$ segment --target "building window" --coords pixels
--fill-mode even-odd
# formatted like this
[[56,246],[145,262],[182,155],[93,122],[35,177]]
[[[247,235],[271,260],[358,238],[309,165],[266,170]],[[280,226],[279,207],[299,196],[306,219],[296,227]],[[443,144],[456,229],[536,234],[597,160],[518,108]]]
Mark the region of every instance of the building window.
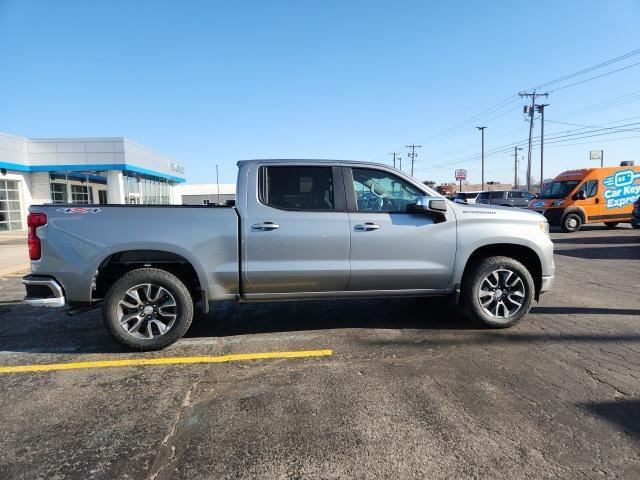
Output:
[[57,204],[63,204],[68,202],[67,191],[67,185],[60,183],[50,183],[50,191],[51,195],[52,203]]
[[84,185],[71,185],[71,191],[72,203],[77,204],[87,204],[92,203],[92,188]]
[[125,187],[125,202],[135,204],[165,205],[170,203],[169,188],[169,183],[165,180],[155,177],[125,173],[124,179]]
[[13,230],[18,230],[22,229],[22,216],[18,185],[18,181],[6,180],[0,180],[0,231]]
[[98,190],[99,205],[100,204],[107,204],[108,202],[107,195],[107,191],[105,190]]

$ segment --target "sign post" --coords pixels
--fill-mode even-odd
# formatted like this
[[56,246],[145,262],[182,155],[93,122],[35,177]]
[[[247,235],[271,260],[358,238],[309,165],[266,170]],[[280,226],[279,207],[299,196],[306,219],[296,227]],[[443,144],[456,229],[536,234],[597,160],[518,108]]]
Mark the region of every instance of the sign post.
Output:
[[594,150],[590,151],[589,159],[597,161],[598,159],[600,162],[600,166],[603,167],[603,159],[604,155],[603,154],[603,150]]
[[462,181],[467,179],[467,173],[466,169],[459,169],[455,170],[455,179],[459,181],[460,183],[460,190],[458,191],[462,192]]

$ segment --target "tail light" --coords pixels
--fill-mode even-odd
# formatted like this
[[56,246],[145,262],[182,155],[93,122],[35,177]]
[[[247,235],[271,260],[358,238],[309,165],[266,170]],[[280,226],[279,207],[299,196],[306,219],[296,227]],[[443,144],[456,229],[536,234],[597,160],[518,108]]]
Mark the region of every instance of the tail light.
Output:
[[28,245],[29,255],[31,260],[37,260],[41,258],[41,242],[37,235],[36,231],[37,227],[44,226],[47,222],[46,214],[42,213],[30,213],[27,218],[28,232]]

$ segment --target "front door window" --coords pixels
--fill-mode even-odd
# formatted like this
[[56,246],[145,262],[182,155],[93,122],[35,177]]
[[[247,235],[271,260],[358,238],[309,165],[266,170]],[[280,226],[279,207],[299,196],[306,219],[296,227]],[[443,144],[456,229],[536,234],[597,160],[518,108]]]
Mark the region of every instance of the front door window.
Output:
[[353,183],[356,197],[357,211],[365,212],[407,213],[407,205],[415,203],[417,198],[425,194],[404,180],[391,174],[379,170],[353,168]]

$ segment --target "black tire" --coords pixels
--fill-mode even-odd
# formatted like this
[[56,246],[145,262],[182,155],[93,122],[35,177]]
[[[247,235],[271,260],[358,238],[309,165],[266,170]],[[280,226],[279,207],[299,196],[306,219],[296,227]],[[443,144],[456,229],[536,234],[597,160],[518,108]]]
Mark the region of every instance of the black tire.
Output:
[[566,233],[571,233],[576,232],[581,229],[582,223],[582,218],[579,214],[575,213],[569,213],[564,216],[562,220],[561,225],[562,230]]
[[[141,268],[128,272],[118,279],[109,289],[103,301],[103,321],[105,326],[118,341],[131,348],[141,351],[149,351],[162,349],[176,342],[186,333],[192,321],[194,313],[193,299],[184,283],[174,275],[166,271],[152,268]],[[176,307],[170,307],[175,318],[171,325],[165,333],[158,332],[158,336],[147,338],[139,338],[127,332],[120,324],[120,318],[123,313],[120,303],[131,288],[143,284],[151,284],[165,289],[173,298]]]
[[615,229],[619,223],[620,222],[605,222],[605,227],[608,229]]
[[[525,266],[513,258],[501,256],[483,258],[472,265],[463,282],[461,293],[461,303],[463,311],[470,320],[482,326],[493,328],[508,328],[518,323],[529,311],[535,291],[534,283],[531,275]],[[513,314],[504,318],[490,315],[482,306],[480,299],[480,292],[486,278],[494,271],[510,271],[519,277],[524,293],[521,305]],[[498,274],[504,279],[506,274]],[[505,302],[509,302],[508,295]]]
[[631,224],[632,228],[636,229],[640,229],[640,222],[632,222]]

